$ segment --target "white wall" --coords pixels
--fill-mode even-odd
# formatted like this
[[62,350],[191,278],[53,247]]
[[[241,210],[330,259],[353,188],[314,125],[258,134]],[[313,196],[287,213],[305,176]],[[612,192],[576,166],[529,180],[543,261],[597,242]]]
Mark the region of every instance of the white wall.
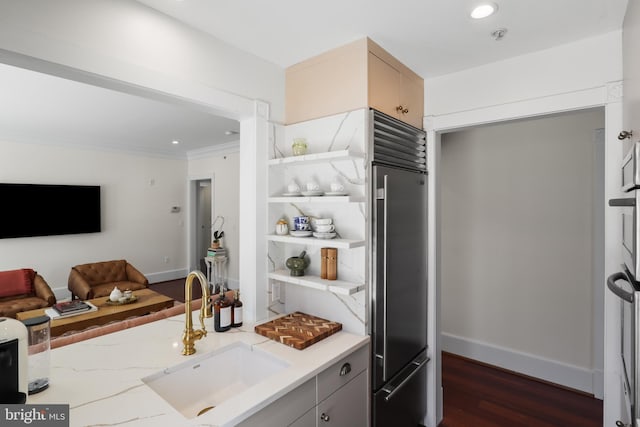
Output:
[[255,219],[266,217],[259,212],[266,209],[266,197],[259,184],[266,183],[265,151],[269,135],[267,120],[281,121],[284,116],[284,69],[239,50],[137,2],[126,0],[63,0],[52,2],[45,0],[27,0],[19,2],[0,0],[0,61],[5,63],[113,89],[198,108],[206,112],[238,120],[241,124],[240,157],[241,216],[245,216],[240,236],[243,267],[239,275],[246,284],[243,292],[247,322],[264,316],[267,303],[258,299],[255,288],[265,276],[265,268],[257,263],[266,253],[263,239],[266,223]]
[[187,171],[188,179],[193,180],[211,178],[213,186],[212,197],[213,201],[212,220],[219,215],[224,216],[224,246],[227,250],[229,258],[228,269],[229,280],[237,282],[239,278],[239,153],[236,151],[220,153],[214,153],[189,159]]
[[[271,298],[269,308],[271,313],[288,313],[299,311],[341,323],[345,331],[362,335],[367,334],[368,289],[349,295],[303,287],[271,279],[268,294]],[[321,153],[348,149],[355,153],[367,153],[366,142],[368,123],[367,108],[306,121],[286,126],[269,150],[270,158],[291,157],[291,141],[298,137],[306,138],[309,146],[308,154]],[[288,164],[269,167],[269,195],[277,197],[287,191],[287,185],[294,181],[304,188],[307,182],[316,182],[324,191],[328,191],[332,181],[342,182],[348,195],[366,197],[366,166],[365,160],[342,160],[327,162]],[[364,203],[303,203],[292,198],[286,203],[269,203],[269,233],[274,233],[276,222],[280,219],[288,220],[290,229],[293,229],[293,217],[303,214],[312,217],[332,219],[340,238],[365,241],[367,226],[366,207]],[[310,264],[304,275],[320,277],[320,257],[321,247],[316,244],[294,244],[270,241],[269,246],[268,271],[286,270],[286,260],[292,256],[297,256],[304,250],[309,258]],[[338,280],[352,283],[367,284],[367,256],[365,247],[350,248],[338,248]],[[333,247],[332,240],[325,240],[322,246]]]
[[[185,206],[186,200],[185,187],[186,161],[137,155],[120,152],[108,151],[0,141],[0,182],[101,185],[102,232],[77,235],[0,239],[0,270],[28,267],[33,268],[43,275],[59,298],[70,296],[67,291],[67,279],[71,267],[77,264],[115,259],[126,259],[142,271],[152,282],[186,276],[185,227],[184,209],[179,213],[170,213],[171,206]],[[37,210],[42,201],[33,201],[31,208]]]
[[621,34],[619,30],[610,33],[530,54],[524,55],[431,79],[425,81],[425,116],[436,116],[461,112],[492,106],[504,105],[524,99],[539,99],[549,96],[598,87],[606,83],[620,80],[622,76],[621,47]]
[[635,137],[625,140],[624,151],[626,154],[632,143],[639,140],[638,136],[640,133],[640,59],[637,55],[640,37],[640,5],[638,1],[629,1],[623,27],[624,79],[624,105],[623,118],[625,130],[633,130]]
[[282,120],[284,113],[284,69],[233,47],[135,1],[121,0],[55,0],[26,0],[22,1],[0,0],[0,50],[14,52],[149,87],[157,86],[160,81],[152,81],[148,73],[154,74],[159,78],[168,78],[176,89],[194,82],[251,99],[259,99],[270,103],[270,112],[275,120]]
[[[429,152],[436,154],[429,164],[430,175],[436,183],[440,180],[439,162],[440,132],[483,124],[600,106],[605,106],[605,199],[618,196],[618,168],[622,150],[617,137],[622,125],[621,95],[622,64],[621,33],[617,31],[544,51],[522,56],[453,74],[425,81],[425,126],[429,131],[428,136]],[[604,315],[604,425],[613,425],[618,416],[622,398],[615,342],[619,324],[618,306],[610,292],[605,292]],[[611,274],[618,268],[621,261],[617,234],[619,218],[609,210],[605,210],[605,275]],[[430,271],[430,295],[438,295],[440,273],[437,252],[432,250],[429,261]],[[438,212],[438,191],[435,187],[433,202],[430,206],[430,229],[439,230],[440,218]],[[433,232],[436,241],[430,243],[430,248],[438,248],[437,232]]]
[[[584,384],[571,384],[591,391],[593,314],[592,250],[593,246],[593,207],[594,131],[604,126],[604,111],[588,111],[485,126],[443,135],[441,156],[442,272],[442,333],[458,340],[478,342],[573,367],[585,373]],[[550,374],[547,381],[560,381]]]

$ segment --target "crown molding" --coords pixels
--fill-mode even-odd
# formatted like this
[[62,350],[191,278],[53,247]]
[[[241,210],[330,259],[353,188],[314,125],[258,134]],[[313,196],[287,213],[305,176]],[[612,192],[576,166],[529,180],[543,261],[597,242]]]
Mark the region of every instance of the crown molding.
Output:
[[238,153],[240,150],[240,140],[225,143],[212,145],[212,146],[190,151],[187,152],[187,159],[190,160],[205,158],[213,155],[217,155],[233,153]]

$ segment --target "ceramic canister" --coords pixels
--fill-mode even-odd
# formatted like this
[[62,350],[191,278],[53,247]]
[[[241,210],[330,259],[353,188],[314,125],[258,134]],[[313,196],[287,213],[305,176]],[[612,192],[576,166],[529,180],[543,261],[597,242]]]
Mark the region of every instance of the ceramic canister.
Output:
[[288,224],[285,220],[281,220],[277,222],[276,226],[276,230],[275,230],[277,235],[284,235],[288,234],[289,230]]

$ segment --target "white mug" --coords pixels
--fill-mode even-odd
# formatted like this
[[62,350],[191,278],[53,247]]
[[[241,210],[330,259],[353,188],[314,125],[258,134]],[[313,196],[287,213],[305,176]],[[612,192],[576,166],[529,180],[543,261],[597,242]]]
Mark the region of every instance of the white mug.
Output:
[[335,181],[330,184],[330,188],[332,192],[343,192],[344,190],[344,186],[339,182]]
[[308,182],[307,181],[306,187],[307,191],[318,191],[320,188],[318,184],[312,181]]
[[327,224],[329,225],[315,225],[315,230],[318,232],[324,233],[329,232],[333,232],[335,229],[335,225],[331,224]]
[[298,184],[296,182],[292,181],[292,182],[288,184],[287,188],[289,193],[296,193],[300,192],[300,188]]

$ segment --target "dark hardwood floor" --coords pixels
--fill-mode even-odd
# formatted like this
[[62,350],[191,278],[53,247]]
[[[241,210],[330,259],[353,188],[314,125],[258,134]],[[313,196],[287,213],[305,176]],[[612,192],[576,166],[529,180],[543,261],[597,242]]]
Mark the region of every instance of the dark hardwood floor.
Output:
[[[154,291],[174,299],[175,301],[184,302],[184,294],[185,278],[150,284],[149,288]],[[194,280],[192,290],[193,299],[197,299],[201,298],[202,294],[201,288],[196,279]]]
[[497,368],[484,365],[458,356],[443,352],[442,363],[443,402],[444,419],[440,427],[467,427],[524,426],[547,427],[551,426],[594,427],[602,426],[603,409],[602,401],[584,394],[518,375]]
[[[528,378],[451,354],[443,352],[442,363],[443,403],[444,419],[439,427],[549,427],[553,426],[572,427],[601,427],[603,412],[602,401],[587,395]],[[184,302],[184,278],[170,281],[151,284],[150,289],[173,298],[177,301]],[[200,286],[193,286],[193,299],[202,297]]]

